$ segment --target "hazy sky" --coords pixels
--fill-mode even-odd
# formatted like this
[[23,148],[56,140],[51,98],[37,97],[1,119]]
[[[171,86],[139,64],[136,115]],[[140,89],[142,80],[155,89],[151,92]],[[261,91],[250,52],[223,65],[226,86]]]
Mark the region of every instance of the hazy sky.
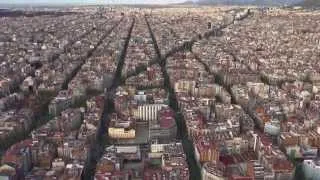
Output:
[[67,4],[103,4],[101,3],[108,4],[143,4],[141,3],[150,4],[161,4],[174,3],[185,2],[185,0],[0,0],[0,5],[1,3],[16,4]]

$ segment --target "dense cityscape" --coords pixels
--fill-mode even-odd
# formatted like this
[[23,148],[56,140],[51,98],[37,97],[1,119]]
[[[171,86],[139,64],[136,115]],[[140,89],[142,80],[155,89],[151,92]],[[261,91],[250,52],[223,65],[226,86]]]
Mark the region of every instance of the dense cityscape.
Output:
[[223,6],[193,6],[173,5],[169,7],[135,6],[90,6],[70,7],[53,11],[33,12],[0,13],[0,180],[78,180],[82,179],[109,180],[283,180],[320,180],[320,18],[320,11],[300,8]]

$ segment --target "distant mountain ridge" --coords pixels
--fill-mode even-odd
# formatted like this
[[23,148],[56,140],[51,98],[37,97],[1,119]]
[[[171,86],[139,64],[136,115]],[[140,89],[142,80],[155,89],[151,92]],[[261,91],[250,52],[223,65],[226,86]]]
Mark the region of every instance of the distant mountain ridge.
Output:
[[[299,3],[304,0],[199,0],[195,3],[199,4],[210,5],[220,4],[227,5],[255,5],[272,6],[291,5],[293,5]],[[315,1],[319,1],[320,3],[320,0],[314,0]],[[312,1],[314,1],[313,0],[309,0]]]
[[306,7],[320,7],[320,0],[304,0],[301,2],[296,4],[298,5]]

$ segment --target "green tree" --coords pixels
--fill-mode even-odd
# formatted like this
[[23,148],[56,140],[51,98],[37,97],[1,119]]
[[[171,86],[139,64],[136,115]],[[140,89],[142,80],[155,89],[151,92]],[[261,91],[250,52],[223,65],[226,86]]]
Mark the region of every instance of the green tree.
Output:
[[294,176],[294,180],[305,180],[306,178],[303,170],[302,163],[300,163],[296,165]]

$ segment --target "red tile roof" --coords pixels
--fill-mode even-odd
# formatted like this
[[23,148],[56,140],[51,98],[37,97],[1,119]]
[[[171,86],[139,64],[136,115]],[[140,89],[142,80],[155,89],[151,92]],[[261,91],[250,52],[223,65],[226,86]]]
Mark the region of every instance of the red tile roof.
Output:
[[274,171],[279,172],[289,172],[293,171],[293,167],[294,168],[292,163],[289,161],[285,159],[275,159],[273,162],[273,167]]
[[219,159],[220,163],[221,162],[226,166],[230,165],[235,163],[233,157],[228,155],[224,155],[226,156],[220,156]]

